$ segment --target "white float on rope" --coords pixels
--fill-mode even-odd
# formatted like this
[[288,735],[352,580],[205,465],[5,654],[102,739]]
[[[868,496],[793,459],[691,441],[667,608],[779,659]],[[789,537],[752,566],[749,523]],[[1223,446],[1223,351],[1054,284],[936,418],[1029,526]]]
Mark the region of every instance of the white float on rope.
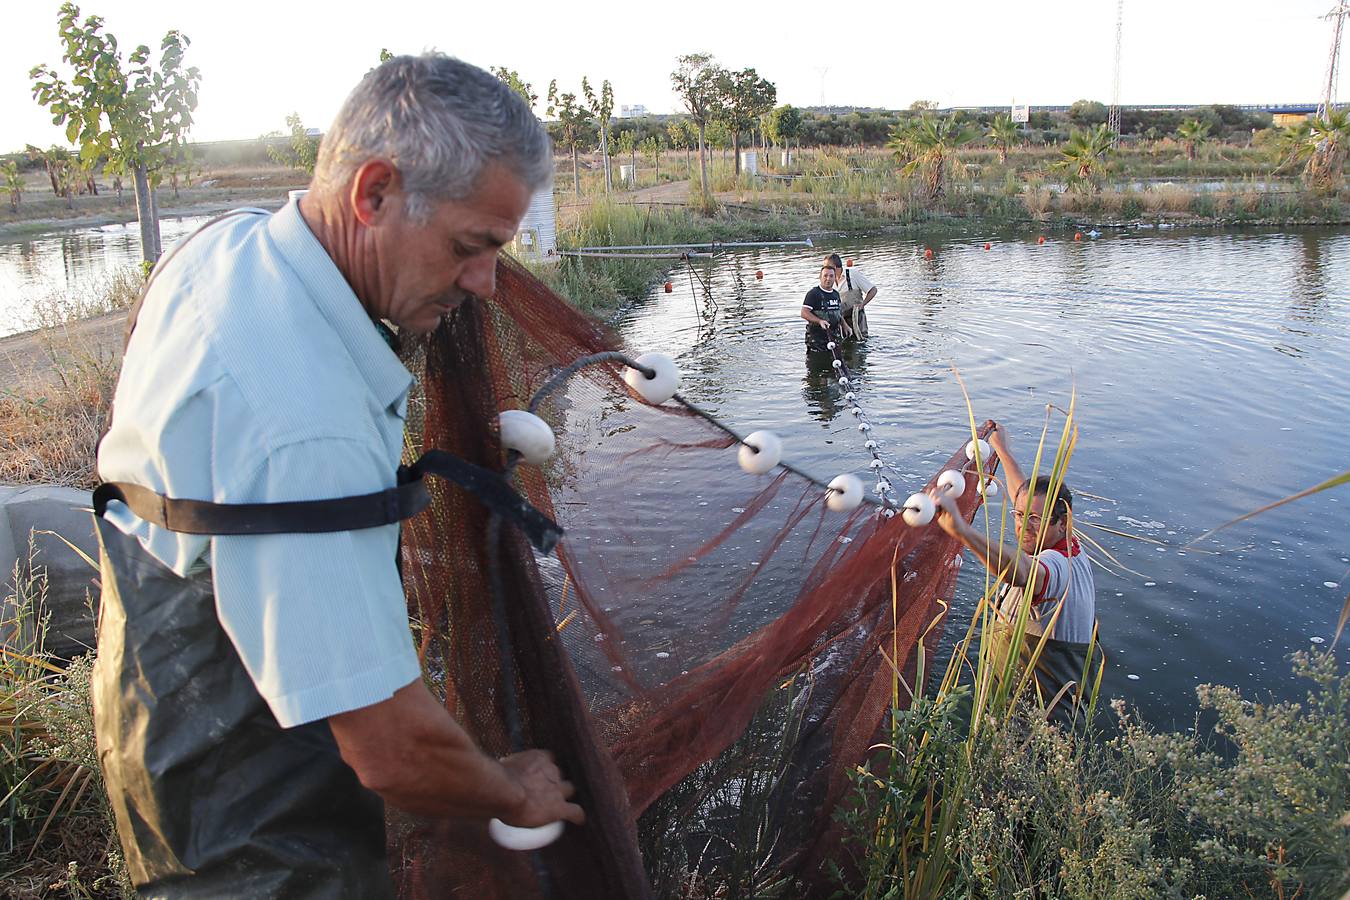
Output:
[[765,474],[780,462],[782,454],[782,441],[773,431],[761,430],[752,433],[745,438],[739,450],[738,461],[741,468],[749,474]]
[[553,843],[562,833],[564,826],[562,820],[538,827],[520,827],[507,824],[498,819],[494,818],[489,820],[488,831],[494,842],[505,849],[523,851],[538,849]]
[[982,490],[982,495],[987,498],[993,498],[999,496],[1000,490],[998,482],[990,478],[984,482]]
[[827,505],[833,512],[850,512],[859,506],[863,498],[863,487],[861,481],[853,474],[843,474],[834,478],[828,485],[830,492],[827,496]]
[[556,445],[554,432],[540,417],[523,410],[504,410],[499,415],[499,431],[502,445],[509,450],[514,450],[521,454],[525,461],[533,465],[541,465],[553,455]]
[[649,404],[659,405],[672,398],[679,388],[680,372],[673,359],[664,353],[656,352],[647,352],[635,359],[638,364],[654,371],[654,376],[649,378],[640,371],[630,367],[625,368],[624,381]]
[[966,459],[973,461],[976,457],[976,450],[978,447],[978,454],[979,458],[982,462],[990,459],[990,445],[985,440],[977,438],[967,443],[965,450]]
[[906,523],[912,526],[919,526],[928,524],[934,516],[935,506],[931,497],[925,493],[920,492],[910,495],[905,502],[903,510],[903,517]]
[[949,469],[942,472],[939,476],[937,482],[938,487],[954,498],[959,498],[964,492],[966,484],[964,474],[954,469]]

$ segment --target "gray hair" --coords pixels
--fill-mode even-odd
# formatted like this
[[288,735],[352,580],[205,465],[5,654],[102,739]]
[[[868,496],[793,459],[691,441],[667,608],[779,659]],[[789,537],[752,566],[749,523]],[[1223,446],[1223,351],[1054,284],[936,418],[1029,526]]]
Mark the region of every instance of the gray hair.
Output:
[[499,79],[477,67],[439,53],[394,57],[368,73],[347,99],[321,143],[314,176],[317,186],[333,189],[345,186],[364,162],[378,156],[390,159],[400,170],[410,217],[425,222],[434,201],[460,200],[472,194],[485,167],[490,163],[506,166],[532,193],[550,183],[553,172],[552,148],[545,129],[522,98]]

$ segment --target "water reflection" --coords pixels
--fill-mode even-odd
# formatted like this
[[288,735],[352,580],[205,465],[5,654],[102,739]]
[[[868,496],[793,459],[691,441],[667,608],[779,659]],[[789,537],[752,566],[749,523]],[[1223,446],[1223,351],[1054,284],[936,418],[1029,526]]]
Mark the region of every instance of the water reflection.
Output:
[[[843,395],[847,389],[837,383],[838,374],[833,367],[832,353],[805,351],[806,369],[802,382],[802,393],[809,416],[825,424],[830,423],[843,411],[850,407]],[[866,343],[847,341],[840,345],[841,359],[854,381],[861,382],[868,369]],[[858,391],[861,384],[852,384],[851,388]]]

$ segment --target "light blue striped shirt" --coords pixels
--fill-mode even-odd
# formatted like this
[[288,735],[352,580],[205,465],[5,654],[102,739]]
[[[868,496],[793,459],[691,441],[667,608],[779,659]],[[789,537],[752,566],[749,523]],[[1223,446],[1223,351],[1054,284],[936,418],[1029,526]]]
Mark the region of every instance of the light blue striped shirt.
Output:
[[[99,451],[98,468],[103,480],[139,483],[171,497],[231,503],[313,500],[371,493],[394,486],[412,377],[381,338],[354,293],[307,226],[294,199],[275,215],[240,215],[215,224],[191,239],[163,268],[146,298],[116,388],[113,424]],[[173,533],[146,523],[115,502],[107,518],[181,576],[204,564],[213,569],[217,614],[259,691],[282,726],[291,727],[378,702],[420,677],[395,560],[399,526],[324,534],[207,537]]]

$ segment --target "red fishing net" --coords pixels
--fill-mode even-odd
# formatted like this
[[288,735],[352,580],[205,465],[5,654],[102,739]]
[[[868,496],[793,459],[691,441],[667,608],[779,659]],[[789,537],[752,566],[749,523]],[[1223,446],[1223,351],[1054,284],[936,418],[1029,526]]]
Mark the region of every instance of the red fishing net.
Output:
[[[520,464],[516,471],[520,491],[567,530],[555,553],[540,555],[510,527],[489,547],[488,514],[472,496],[437,482],[431,510],[405,524],[402,563],[411,614],[417,623],[424,670],[452,712],[490,754],[509,754],[511,705],[500,686],[503,653],[514,661],[515,700],[525,745],[550,749],[574,783],[589,821],[537,853],[508,852],[492,845],[481,822],[414,821],[396,816],[390,828],[396,878],[405,897],[639,897],[652,895],[653,845],[644,864],[638,841],[639,820],[657,848],[705,827],[715,789],[756,776],[743,764],[711,766],[751,730],[783,751],[774,760],[762,817],[773,834],[760,864],[818,885],[822,865],[839,847],[831,816],[848,786],[847,771],[864,758],[893,700],[897,671],[913,686],[916,653],[925,634],[930,649],[940,635],[940,603],[954,583],[960,547],[936,528],[912,528],[866,504],[848,515],[829,511],[821,487],[783,468],[757,477],[739,470],[735,438],[673,401],[655,408],[630,395],[618,364],[584,368],[539,409],[559,438],[558,452],[544,468]],[[498,411],[524,407],[549,376],[581,356],[616,347],[613,338],[513,262],[502,262],[494,299],[464,305],[428,341],[413,420],[414,450],[440,449],[498,471],[506,461],[494,430]],[[493,620],[489,571],[494,559],[502,578],[511,637],[500,642]],[[980,500],[972,473],[958,505],[969,518]],[[959,450],[943,468],[970,468]],[[787,703],[765,704],[786,687]]]

